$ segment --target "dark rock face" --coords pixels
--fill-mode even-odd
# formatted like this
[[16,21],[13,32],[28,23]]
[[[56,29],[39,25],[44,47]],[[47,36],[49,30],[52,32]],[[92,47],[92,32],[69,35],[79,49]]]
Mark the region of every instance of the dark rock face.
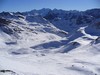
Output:
[[91,16],[95,18],[96,19],[100,18],[100,9],[93,9],[85,11],[86,14]]
[[11,75],[20,75],[15,72],[11,70],[0,70],[1,73],[11,73]]
[[11,16],[9,12],[2,12],[1,14],[0,12],[0,16],[7,16],[5,17],[10,16]]
[[48,13],[44,18],[48,20],[52,20],[56,18],[58,14],[56,13],[51,12],[53,11],[49,11]]
[[7,26],[1,26],[0,29],[4,32],[8,34],[13,34],[14,30],[13,32],[13,29],[12,29]]
[[97,22],[94,24],[97,29],[100,29],[100,21],[98,22]]
[[0,26],[3,25],[9,25],[7,24],[11,23],[11,21],[1,18],[0,19]]

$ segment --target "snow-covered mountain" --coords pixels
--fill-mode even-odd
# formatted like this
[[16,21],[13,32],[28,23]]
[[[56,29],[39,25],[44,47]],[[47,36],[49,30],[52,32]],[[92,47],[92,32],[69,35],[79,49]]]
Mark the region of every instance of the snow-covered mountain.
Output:
[[77,10],[69,11],[55,9],[53,10],[44,8],[44,9],[39,10],[35,10],[24,12],[4,12],[0,13],[0,75],[74,75],[72,74],[79,75],[99,75],[100,73],[100,66],[99,62],[100,54],[100,47],[99,49],[100,43],[100,9],[93,9],[85,11],[75,11]]

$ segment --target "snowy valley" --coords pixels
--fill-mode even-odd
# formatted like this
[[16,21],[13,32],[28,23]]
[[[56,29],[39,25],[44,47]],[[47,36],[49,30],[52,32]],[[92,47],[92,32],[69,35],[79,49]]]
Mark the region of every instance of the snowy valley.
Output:
[[35,10],[24,12],[4,12],[0,13],[0,75],[100,75],[100,9],[94,9],[83,11],[75,11],[77,10],[69,11],[55,9],[53,10],[44,8],[44,9],[39,10]]

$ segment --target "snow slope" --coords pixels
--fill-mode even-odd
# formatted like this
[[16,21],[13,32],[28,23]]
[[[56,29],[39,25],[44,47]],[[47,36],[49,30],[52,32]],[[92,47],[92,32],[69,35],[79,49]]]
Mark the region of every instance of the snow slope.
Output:
[[44,55],[46,56],[32,54],[15,56],[0,52],[1,53],[0,56],[0,65],[1,63],[0,67],[3,69],[8,70],[8,69],[15,72],[16,74],[23,75],[74,75],[72,74],[79,75],[99,75],[100,73],[100,66],[99,68],[100,64],[99,60],[100,56],[99,53],[100,48],[97,46],[100,46],[100,44],[96,45],[90,46],[87,46],[82,48],[76,49],[72,51],[67,54],[67,53],[64,54],[60,53],[54,54],[50,54]]
[[[99,62],[100,54],[100,27],[100,20],[99,13],[98,13],[99,9],[95,9],[89,10],[83,12],[75,11],[69,11],[61,10],[53,9],[55,10],[47,9],[43,9],[39,10],[34,10],[27,12],[4,12],[0,13],[0,75],[74,75],[99,75],[100,73],[100,60]],[[96,11],[98,14],[95,14]]]

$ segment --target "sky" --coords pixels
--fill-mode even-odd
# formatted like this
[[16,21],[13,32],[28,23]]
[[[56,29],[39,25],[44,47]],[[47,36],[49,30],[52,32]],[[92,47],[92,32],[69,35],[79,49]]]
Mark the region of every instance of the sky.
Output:
[[0,0],[0,12],[5,11],[14,12],[19,11],[23,12],[21,11],[29,11],[35,9],[49,8],[52,9],[56,8],[56,9],[71,10],[78,10],[83,11],[88,9],[99,8],[100,8],[100,3],[99,5],[100,1],[100,0]]

